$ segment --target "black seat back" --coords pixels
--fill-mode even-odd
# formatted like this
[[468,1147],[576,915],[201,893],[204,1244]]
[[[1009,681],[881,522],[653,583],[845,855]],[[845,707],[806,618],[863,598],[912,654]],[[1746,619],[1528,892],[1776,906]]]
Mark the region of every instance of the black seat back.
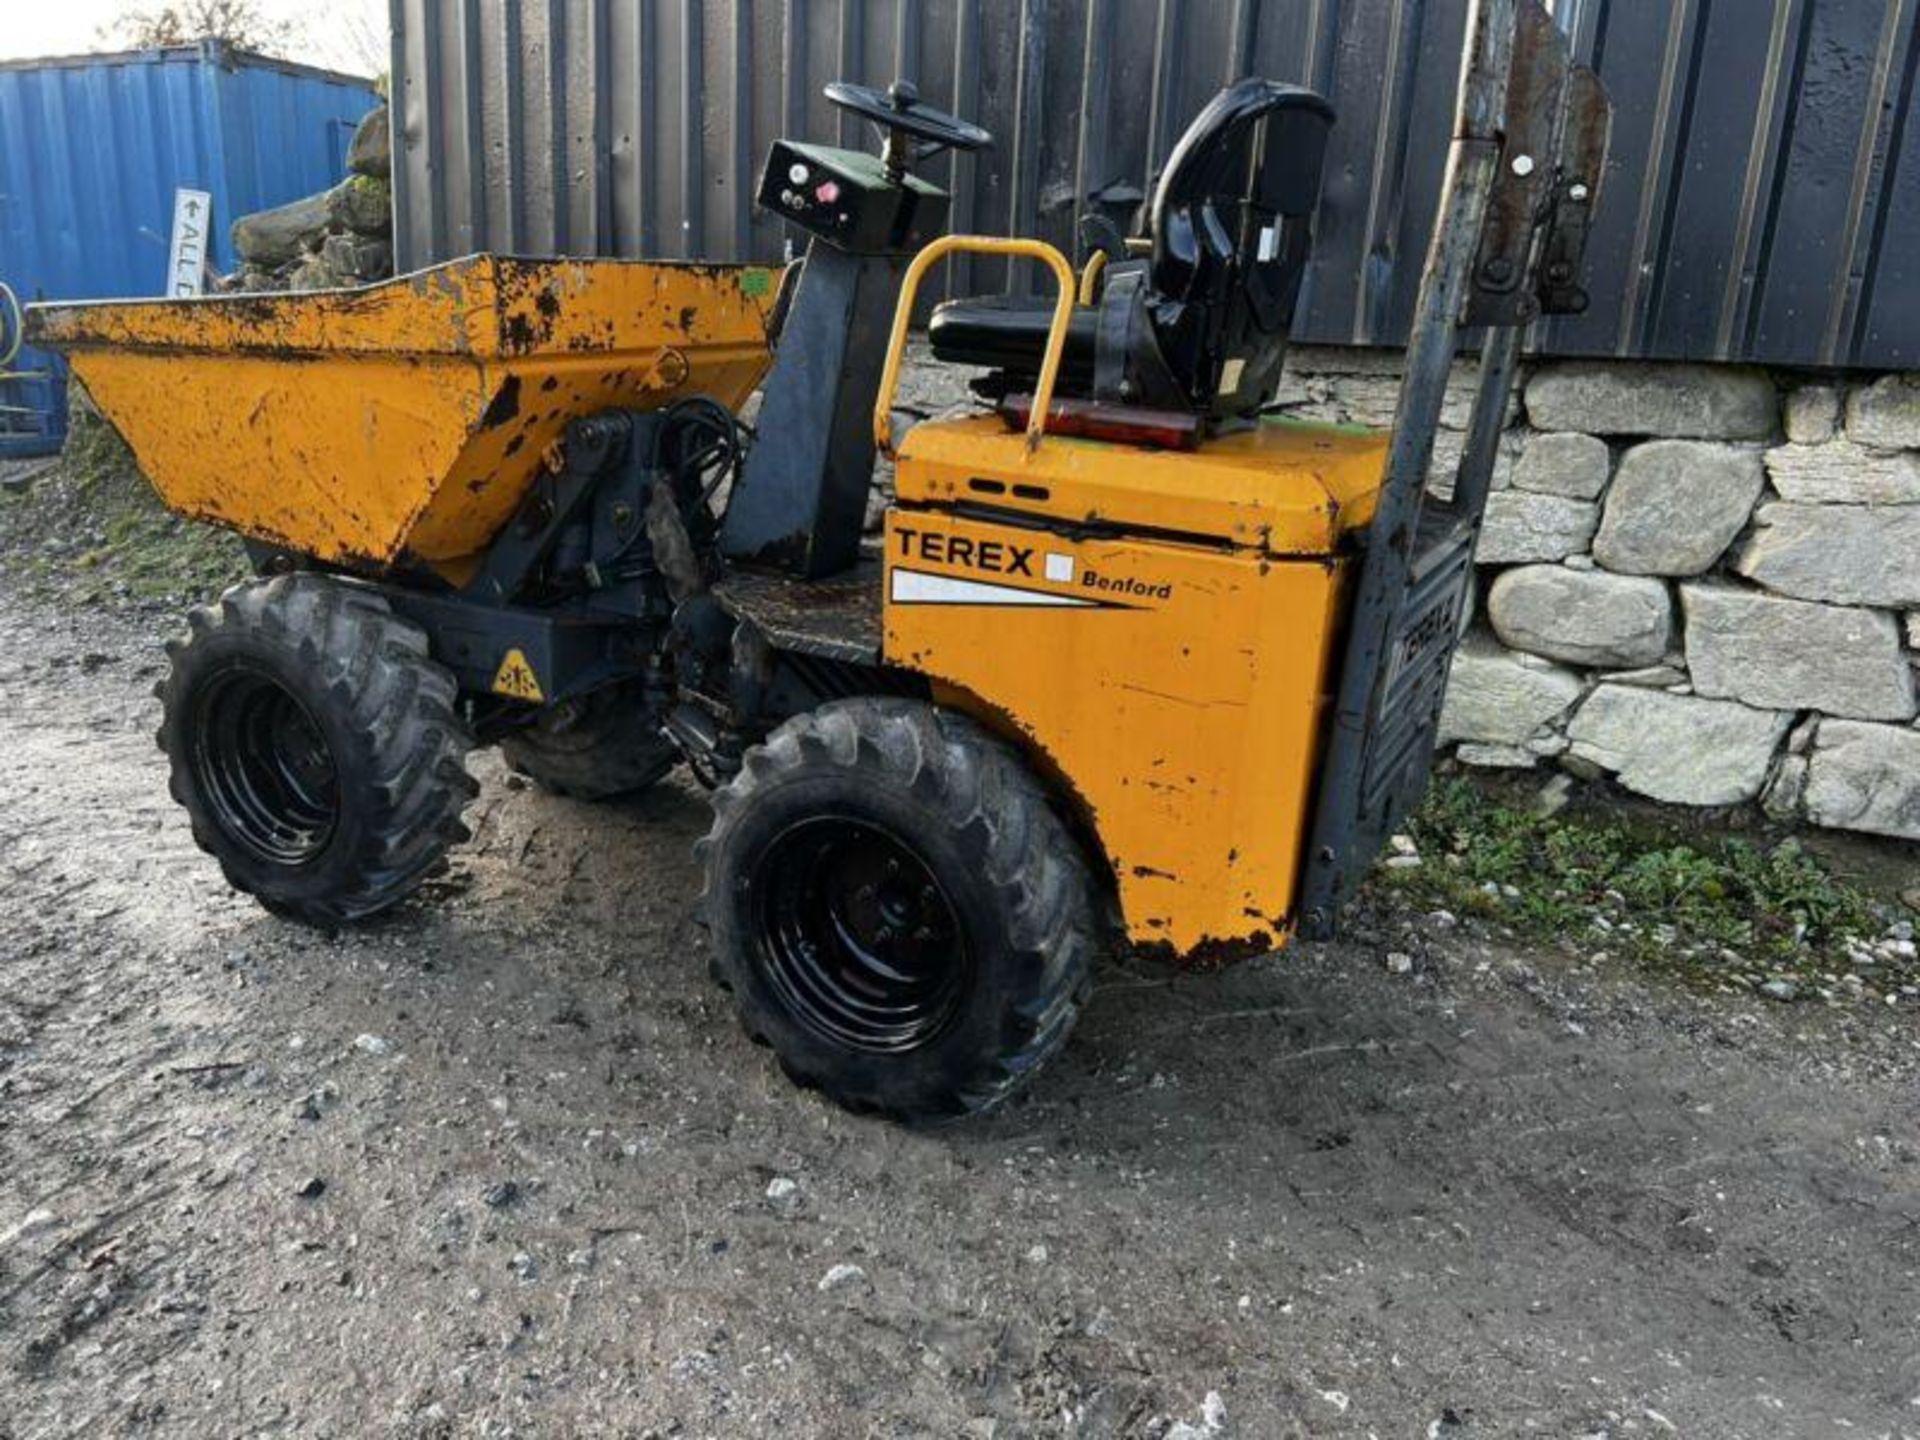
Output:
[[1195,410],[1219,419],[1248,415],[1269,404],[1278,386],[1289,332],[1309,259],[1311,215],[1317,204],[1335,110],[1324,98],[1304,88],[1251,77],[1226,88],[1209,103],[1181,137],[1158,184],[1151,208],[1153,328],[1169,372]]

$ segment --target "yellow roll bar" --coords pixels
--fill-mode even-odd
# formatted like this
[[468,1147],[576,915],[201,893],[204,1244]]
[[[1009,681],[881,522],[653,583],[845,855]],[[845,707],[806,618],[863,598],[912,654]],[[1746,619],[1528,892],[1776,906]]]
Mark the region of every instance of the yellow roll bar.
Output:
[[1099,283],[1109,262],[1108,253],[1102,250],[1096,250],[1090,256],[1082,273],[1079,284],[1079,304],[1083,307],[1093,307],[1098,297]]
[[874,414],[874,433],[877,446],[885,454],[893,456],[891,412],[910,328],[917,290],[929,269],[957,252],[1039,260],[1054,273],[1058,293],[1026,433],[1029,453],[1038,446],[1043,435],[1065,349],[1076,296],[1076,280],[1071,264],[1057,248],[1036,240],[977,236],[946,236],[931,243],[913,259],[903,279]]

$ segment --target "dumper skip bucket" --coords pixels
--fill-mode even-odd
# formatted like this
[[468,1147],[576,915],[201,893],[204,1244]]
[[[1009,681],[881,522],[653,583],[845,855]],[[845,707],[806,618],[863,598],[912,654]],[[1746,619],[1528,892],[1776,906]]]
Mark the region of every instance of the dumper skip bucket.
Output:
[[475,257],[356,291],[37,306],[28,319],[32,343],[66,353],[99,410],[120,431],[169,509],[326,561],[386,565],[415,560],[457,576],[511,519],[570,420],[609,407],[652,409],[698,392],[737,409],[771,364],[767,328],[779,276],[760,267]]

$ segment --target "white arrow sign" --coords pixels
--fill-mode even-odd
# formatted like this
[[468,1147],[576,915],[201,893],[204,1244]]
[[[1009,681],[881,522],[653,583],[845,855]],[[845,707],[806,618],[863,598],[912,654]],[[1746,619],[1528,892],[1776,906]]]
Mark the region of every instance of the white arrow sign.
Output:
[[211,216],[211,195],[205,191],[177,189],[169,258],[167,292],[170,297],[193,297],[203,294]]

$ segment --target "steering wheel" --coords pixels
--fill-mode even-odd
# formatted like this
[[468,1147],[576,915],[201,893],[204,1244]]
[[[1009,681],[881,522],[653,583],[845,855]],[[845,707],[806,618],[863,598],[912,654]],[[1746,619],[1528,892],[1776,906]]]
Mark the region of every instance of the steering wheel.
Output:
[[895,146],[909,137],[924,143],[916,149],[915,159],[946,149],[973,152],[992,146],[992,135],[981,127],[922,103],[916,86],[902,79],[884,91],[843,81],[829,83],[823,92],[828,100],[839,108],[865,119],[888,132],[887,160],[905,170],[904,158]]
[[0,371],[9,368],[18,357],[23,343],[23,313],[15,292],[3,282],[0,282]]

